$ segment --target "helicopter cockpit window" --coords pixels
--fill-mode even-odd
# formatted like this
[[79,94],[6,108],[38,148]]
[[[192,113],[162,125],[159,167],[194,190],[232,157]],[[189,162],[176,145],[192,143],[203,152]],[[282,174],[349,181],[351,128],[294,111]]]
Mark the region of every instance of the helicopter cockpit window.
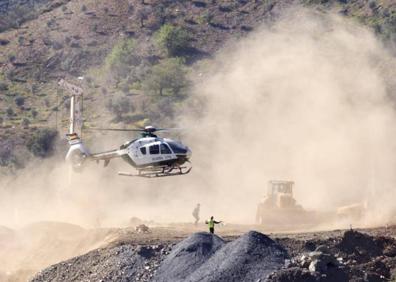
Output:
[[140,150],[143,155],[146,155],[146,147],[141,147]]
[[169,147],[165,144],[161,144],[160,146],[161,154],[171,154],[171,151]]
[[149,147],[149,150],[150,154],[159,154],[159,145],[153,145]]
[[187,153],[187,149],[182,145],[177,143],[173,141],[169,141],[168,143],[172,149],[175,154],[185,154]]

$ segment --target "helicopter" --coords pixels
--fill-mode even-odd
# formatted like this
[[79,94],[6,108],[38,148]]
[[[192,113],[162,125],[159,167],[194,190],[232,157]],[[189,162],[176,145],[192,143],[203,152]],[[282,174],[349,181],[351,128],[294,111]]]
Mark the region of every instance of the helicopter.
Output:
[[99,162],[104,160],[104,167],[107,167],[110,161],[115,158],[121,158],[137,170],[137,173],[118,172],[119,175],[128,176],[134,176],[150,178],[183,175],[190,173],[192,168],[189,164],[192,153],[190,148],[177,141],[167,138],[158,137],[155,133],[161,131],[165,131],[174,130],[171,128],[156,128],[152,126],[147,126],[143,128],[124,129],[112,128],[89,128],[89,130],[108,131],[116,131],[141,132],[141,137],[129,141],[121,145],[119,148],[108,151],[91,154],[74,128],[82,111],[76,110],[76,99],[82,97],[82,89],[63,80],[58,83],[71,93],[70,106],[70,124],[69,133],[66,135],[70,146],[65,158],[71,165],[75,171],[81,171],[85,162],[89,160]]

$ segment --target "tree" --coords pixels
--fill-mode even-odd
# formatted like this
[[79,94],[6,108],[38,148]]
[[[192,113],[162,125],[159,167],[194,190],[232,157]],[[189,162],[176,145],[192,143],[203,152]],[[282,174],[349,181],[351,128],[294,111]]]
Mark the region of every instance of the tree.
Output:
[[123,77],[127,75],[130,68],[139,64],[139,58],[135,54],[135,47],[136,45],[134,39],[123,39],[116,43],[111,51],[107,56],[105,60],[107,68],[111,71],[115,73],[115,75]]
[[107,103],[106,106],[108,110],[115,114],[117,120],[122,120],[123,115],[130,112],[134,110],[134,108],[130,101],[131,100],[126,97],[119,97],[114,100],[110,99]]
[[185,54],[191,46],[190,45],[191,38],[185,29],[178,27],[173,26],[169,24],[164,24],[160,29],[155,35],[155,39],[159,47],[165,50],[169,56],[179,56]]
[[31,136],[26,145],[29,151],[32,152],[35,156],[43,158],[49,156],[53,153],[55,141],[58,134],[58,133],[55,129],[45,128],[44,128],[36,130],[32,136]]
[[139,20],[140,24],[140,28],[142,28],[146,25],[143,24],[145,24],[145,20],[147,20],[150,13],[150,10],[146,7],[144,7],[138,10],[137,11],[137,16]]
[[163,96],[166,92],[172,95],[179,95],[181,91],[187,84],[186,72],[183,59],[179,58],[169,58],[163,60],[158,64],[152,67],[151,75],[150,73],[143,83],[143,89],[149,92]]

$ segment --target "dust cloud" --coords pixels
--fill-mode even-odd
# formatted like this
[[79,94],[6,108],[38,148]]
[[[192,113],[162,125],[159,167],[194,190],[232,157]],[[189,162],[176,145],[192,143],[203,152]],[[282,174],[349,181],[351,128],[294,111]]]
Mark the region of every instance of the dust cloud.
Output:
[[[394,187],[395,151],[395,114],[389,90],[390,80],[395,69],[395,61],[370,31],[338,16],[319,14],[304,10],[291,10],[271,25],[262,26],[246,37],[230,43],[217,55],[213,62],[201,63],[201,75],[197,77],[192,94],[175,122],[188,129],[181,140],[193,150],[193,171],[187,176],[152,179],[117,177],[117,171],[132,171],[131,167],[119,160],[114,160],[106,170],[92,162],[82,174],[71,174],[65,164],[55,160],[32,164],[14,179],[1,179],[0,225],[19,228],[33,222],[48,220],[69,222],[86,227],[99,226],[126,226],[130,217],[134,216],[161,223],[172,222],[190,222],[192,209],[197,203],[201,203],[201,219],[212,215],[227,222],[240,223],[254,223],[257,203],[266,190],[268,180],[278,179],[295,181],[295,198],[307,209],[334,211],[336,207],[366,201],[369,211],[366,224],[381,224],[390,220],[394,207],[391,196]],[[101,141],[105,150],[112,148],[104,137]],[[127,141],[134,136],[116,137]],[[114,136],[106,137],[115,144]]]
[[231,220],[248,223],[253,222],[253,214],[260,195],[265,193],[268,180],[295,180],[295,198],[307,209],[334,211],[337,206],[364,202],[368,210],[363,224],[382,224],[390,220],[395,207],[392,196],[395,185],[395,120],[394,101],[390,97],[390,89],[395,72],[395,60],[384,48],[372,32],[359,25],[335,15],[326,15],[305,10],[291,10],[272,25],[263,27],[246,38],[230,45],[217,56],[215,65],[209,70],[203,71],[195,88],[195,94],[181,119],[190,118],[184,123],[191,130],[189,141],[193,148],[194,177],[200,175],[205,178],[207,188],[202,191],[200,197],[208,201],[215,214]]

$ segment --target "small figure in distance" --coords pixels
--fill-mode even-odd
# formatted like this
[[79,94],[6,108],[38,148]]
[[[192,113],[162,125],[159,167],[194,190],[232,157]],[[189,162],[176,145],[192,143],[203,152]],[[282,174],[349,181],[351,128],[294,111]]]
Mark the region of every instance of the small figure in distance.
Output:
[[194,225],[197,226],[198,223],[200,218],[199,216],[200,210],[200,204],[198,203],[194,209],[192,213],[192,214],[195,219]]
[[213,216],[212,215],[209,221],[205,221],[206,225],[207,223],[209,227],[209,232],[213,234],[214,232],[214,228],[215,224],[219,224],[223,222],[221,221],[215,221]]

